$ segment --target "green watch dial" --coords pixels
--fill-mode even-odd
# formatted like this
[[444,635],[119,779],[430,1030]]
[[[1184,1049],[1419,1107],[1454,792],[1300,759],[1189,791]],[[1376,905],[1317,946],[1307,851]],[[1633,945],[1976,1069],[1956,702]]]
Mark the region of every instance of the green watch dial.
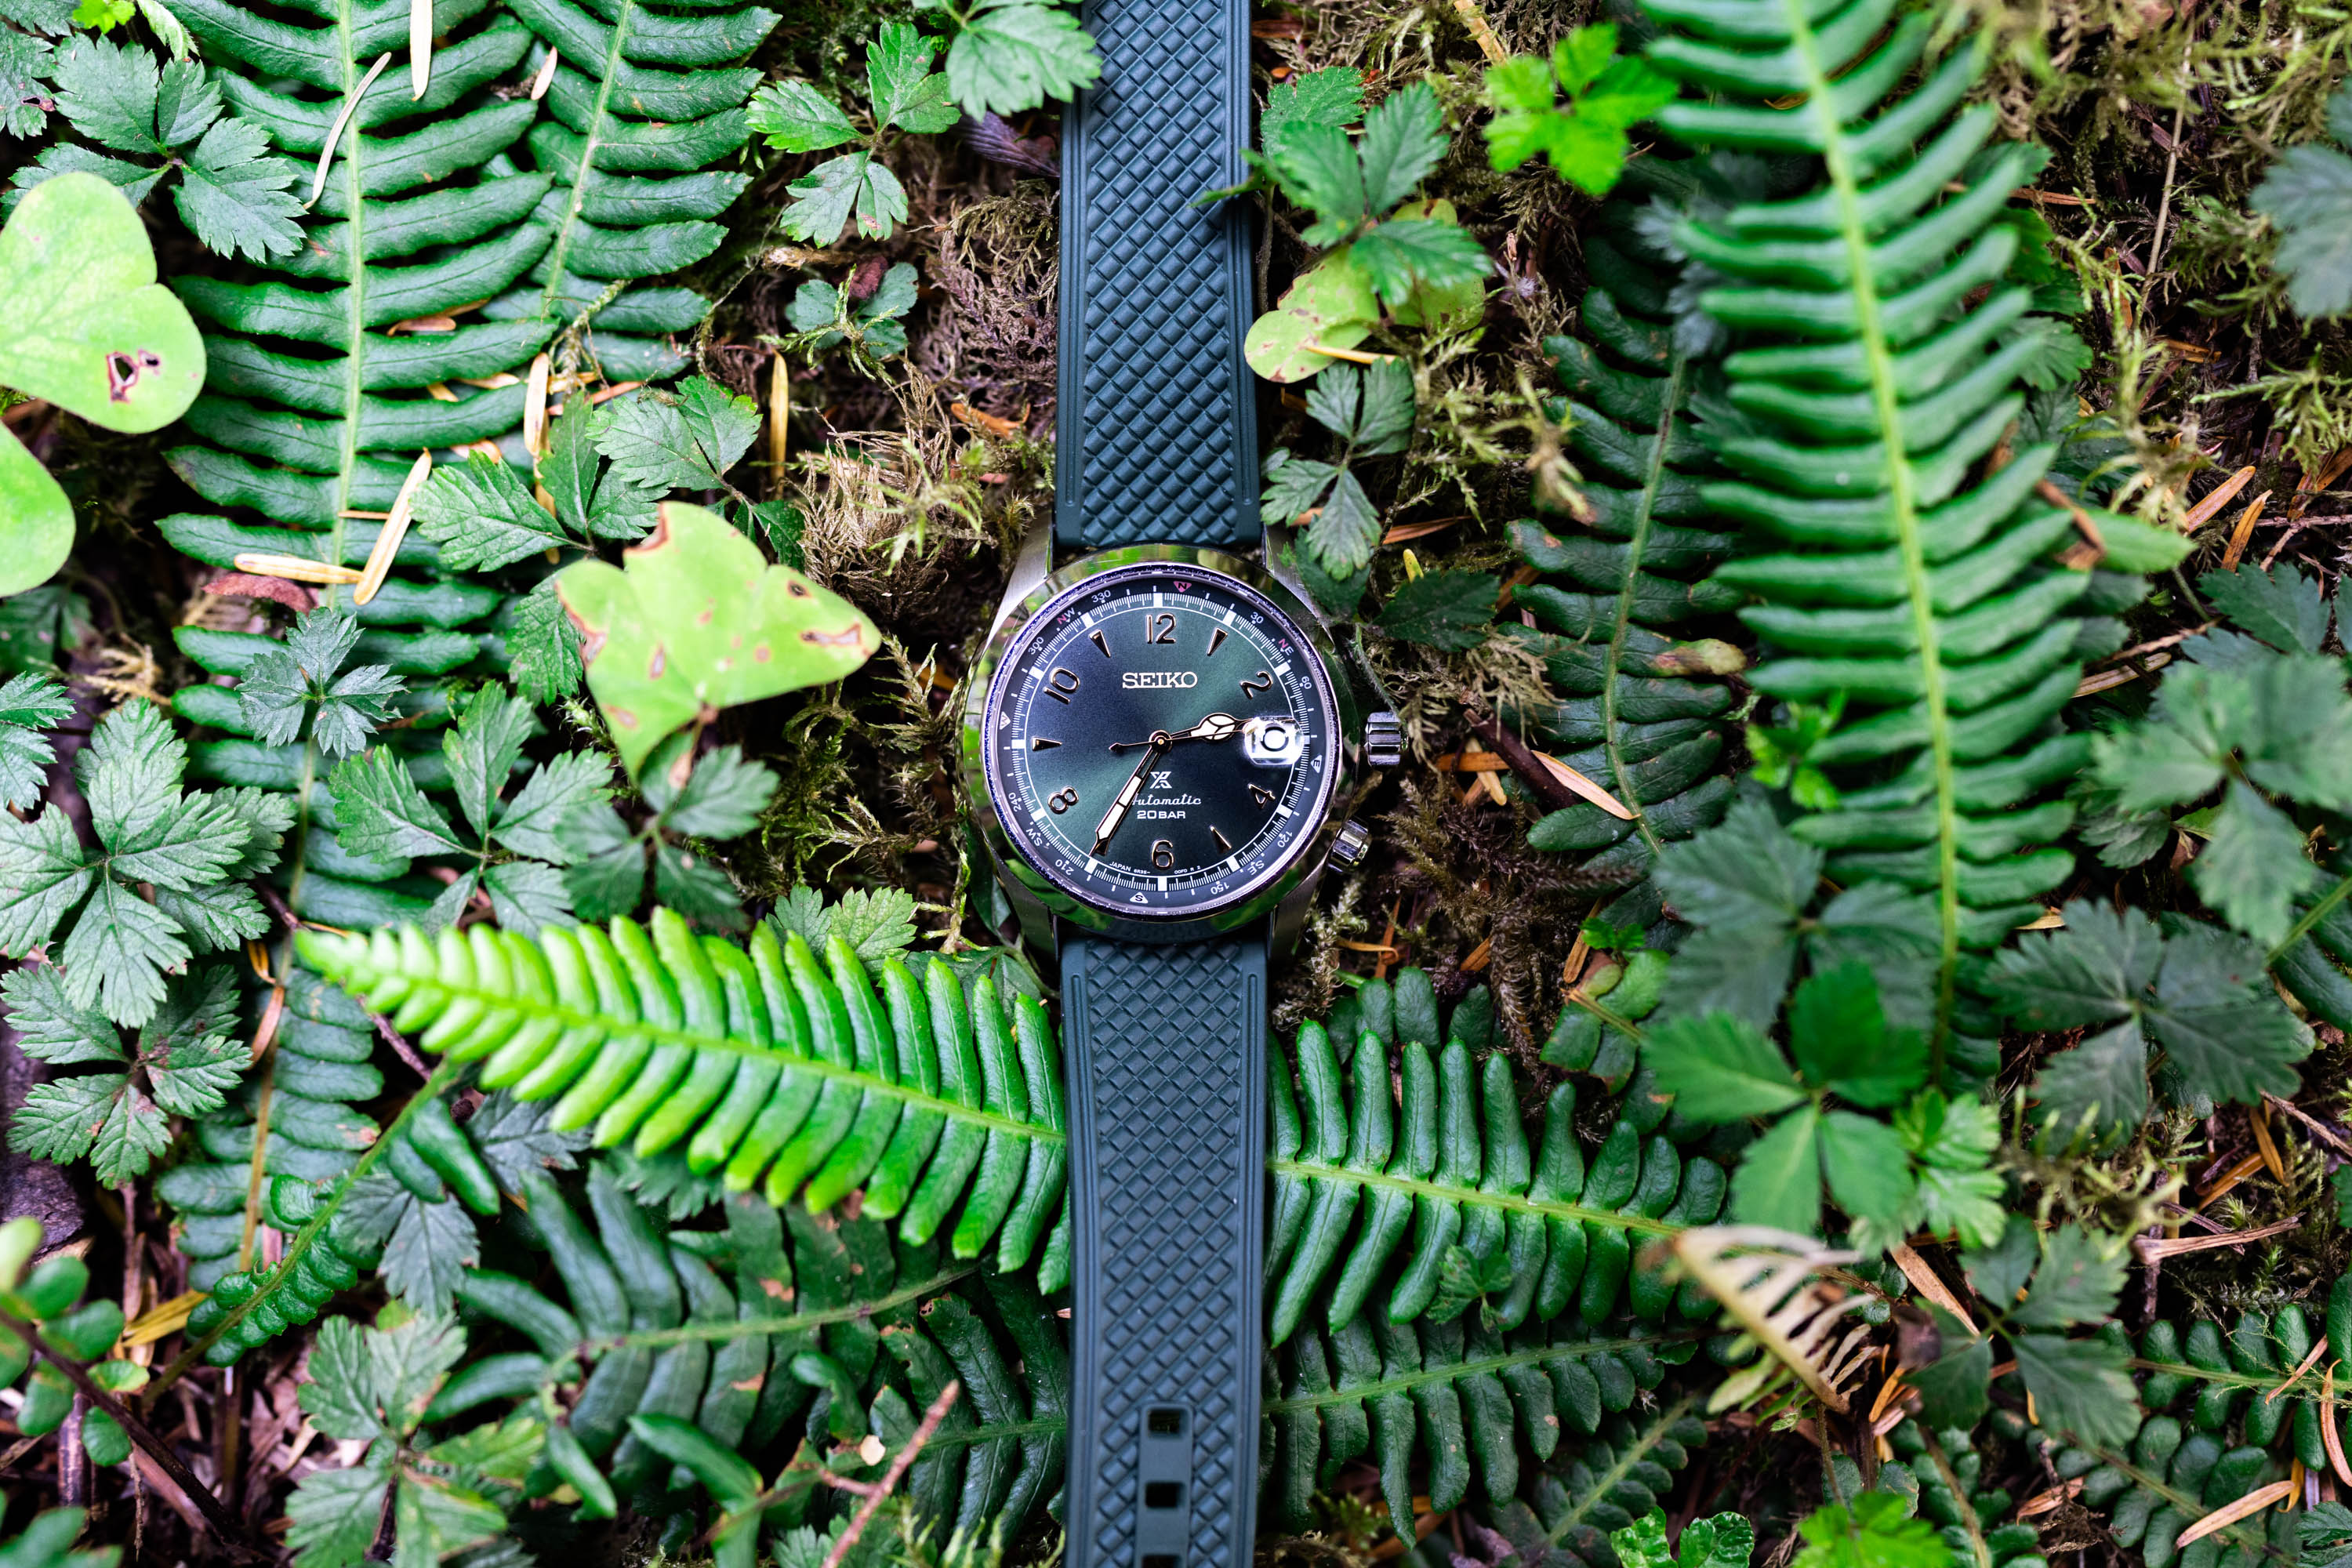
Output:
[[987,784],[1001,824],[1031,865],[1077,899],[1128,917],[1199,917],[1244,900],[1281,873],[1312,844],[1337,774],[1339,721],[1326,669],[1306,636],[1278,609],[1244,583],[1196,566],[1152,562],[1087,578],[1045,606],[1023,627],[995,670],[982,721]]

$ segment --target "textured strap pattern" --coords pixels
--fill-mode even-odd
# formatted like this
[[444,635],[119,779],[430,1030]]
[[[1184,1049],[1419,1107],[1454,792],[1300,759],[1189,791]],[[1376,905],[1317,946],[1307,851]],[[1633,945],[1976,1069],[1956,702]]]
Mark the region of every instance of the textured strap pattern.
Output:
[[1083,13],[1104,54],[1103,81],[1065,116],[1055,537],[1067,549],[1151,542],[1239,546],[1258,538],[1254,384],[1242,355],[1251,296],[1247,211],[1238,202],[1192,207],[1201,192],[1238,184],[1250,132],[1248,0],[1089,0]]
[[1265,944],[1257,941],[1152,948],[1081,938],[1062,943],[1064,1038],[1071,1095],[1075,1376],[1067,1494],[1067,1568],[1247,1568],[1252,1552],[1259,1415],[1265,1058]]

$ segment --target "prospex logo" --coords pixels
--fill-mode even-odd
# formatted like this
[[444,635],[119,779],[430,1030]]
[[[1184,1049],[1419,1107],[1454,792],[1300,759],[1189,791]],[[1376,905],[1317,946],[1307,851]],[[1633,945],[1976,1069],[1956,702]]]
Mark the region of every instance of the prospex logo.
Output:
[[1186,689],[1197,686],[1199,679],[1197,672],[1188,671],[1164,672],[1144,671],[1127,671],[1122,674],[1122,687],[1129,689]]

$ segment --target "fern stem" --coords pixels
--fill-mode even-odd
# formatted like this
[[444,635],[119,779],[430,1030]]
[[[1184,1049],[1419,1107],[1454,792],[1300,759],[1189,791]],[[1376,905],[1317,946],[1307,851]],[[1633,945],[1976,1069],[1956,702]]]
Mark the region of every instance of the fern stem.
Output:
[[1900,401],[1892,356],[1885,333],[1867,233],[1861,214],[1859,186],[1834,105],[1832,68],[1822,58],[1804,0],[1782,0],[1793,45],[1808,79],[1807,111],[1821,131],[1825,168],[1833,190],[1856,310],[1857,335],[1867,364],[1872,399],[1886,467],[1889,506],[1895,526],[1914,634],[1916,637],[1935,791],[1939,947],[1936,1010],[1930,1039],[1929,1082],[1940,1082],[1955,997],[1959,931],[1955,763],[1944,672],[1911,465],[1902,437]]
[[1678,346],[1673,351],[1655,439],[1643,479],[1628,548],[1625,570],[1602,671],[1601,696],[1602,740],[1618,800],[1633,812],[1635,828],[1654,857],[1665,847],[1640,801],[1637,786],[1623,758],[1617,708],[1618,685],[1624,649],[1652,522],[1654,500],[1663,473],[1687,371],[1687,356]]
[[1577,988],[1570,991],[1568,1000],[1607,1025],[1620,1031],[1638,1046],[1643,1040],[1643,1031],[1637,1024],[1606,1006]]
[[[367,206],[362,195],[361,116],[356,110],[362,73],[354,34],[353,0],[340,0],[335,22],[344,64],[344,92],[354,107],[344,132],[350,141],[343,159],[346,274],[343,356],[344,405],[338,433],[339,464],[334,490],[334,506],[324,561],[341,562],[348,510],[352,506],[352,479],[358,462],[365,367],[368,352],[366,326],[367,258],[370,254],[365,229]],[[306,749],[303,789],[299,801],[306,824],[313,757]],[[324,586],[320,603],[331,606],[341,604],[341,585],[330,584]],[[298,884],[301,875],[299,853],[294,874]]]
[[1665,1336],[1543,1346],[1500,1355],[1429,1367],[1419,1373],[1290,1398],[1266,1401],[1262,1407],[1265,1415],[1274,1417],[1410,1392],[1435,1382],[1446,1383],[1525,1365],[1637,1348],[1654,1349],[1660,1345],[1691,1342],[1707,1337],[1704,1331]]
[[729,1341],[746,1336],[774,1336],[873,1317],[907,1303],[931,1298],[981,1269],[981,1261],[975,1260],[941,1272],[917,1284],[904,1287],[880,1297],[846,1305],[778,1317],[697,1321],[668,1328],[628,1331],[583,1341],[581,1352],[591,1357],[622,1348],[666,1346],[692,1342]]
[[2278,1373],[2252,1373],[2204,1369],[2185,1363],[2133,1357],[2127,1364],[2134,1370],[2178,1376],[2215,1385],[2277,1392],[2277,1397],[2296,1398],[2344,1407],[2352,1405],[2352,1389],[2323,1398],[2320,1389],[2324,1379],[2315,1368],[2282,1382]]
[[228,1311],[211,1331],[190,1343],[145,1390],[141,1398],[141,1408],[152,1410],[166,1390],[198,1363],[205,1352],[279,1288],[322,1234],[359,1181],[367,1174],[426,1102],[440,1098],[456,1081],[467,1064],[444,1061],[371,1146],[363,1152],[303,1226],[288,1240],[281,1260],[247,1300]]
[[1269,1159],[1266,1168],[1276,1173],[1405,1194],[1415,1196],[1513,1213],[1591,1222],[1622,1230],[1664,1237],[1679,1234],[1686,1227],[1644,1216],[1559,1202],[1543,1201],[1381,1173],[1370,1173],[1340,1164],[1311,1161]]
[[2275,963],[2352,893],[2352,874],[2348,874],[2337,881],[2294,922],[2288,932],[2266,955],[2265,966]]

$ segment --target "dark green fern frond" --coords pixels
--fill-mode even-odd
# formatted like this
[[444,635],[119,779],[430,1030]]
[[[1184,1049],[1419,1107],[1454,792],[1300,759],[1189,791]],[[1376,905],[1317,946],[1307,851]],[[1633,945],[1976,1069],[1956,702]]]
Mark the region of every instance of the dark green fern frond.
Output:
[[1392,1521],[1407,1531],[1415,1495],[1426,1495],[1430,1511],[1444,1512],[1466,1500],[1475,1468],[1489,1504],[1503,1508],[1520,1493],[1522,1474],[1558,1457],[1563,1433],[1592,1436],[1664,1379],[1656,1341],[1616,1325],[1593,1335],[1559,1326],[1504,1332],[1473,1314],[1446,1323],[1395,1324],[1367,1313],[1325,1331],[1298,1334],[1279,1354],[1282,1387],[1268,1392],[1265,1411],[1277,1441],[1262,1461],[1275,1477],[1269,1500],[1286,1528],[1303,1531],[1315,1524],[1311,1500],[1349,1460],[1368,1457],[1378,1465]]
[[1954,51],[1909,92],[1894,95],[1927,43],[1932,16],[1897,16],[1898,0],[1857,0],[1824,10],[1783,0],[1647,0],[1648,13],[1673,30],[1650,47],[1655,63],[1713,98],[1669,106],[1659,123],[1691,144],[1821,158],[1821,184],[1804,195],[1677,223],[1675,242],[1722,280],[1699,300],[1743,345],[1726,361],[1727,418],[1711,423],[1710,446],[1737,478],[1705,486],[1706,502],[1747,532],[1748,552],[1717,574],[1764,601],[1743,614],[1772,652],[1749,679],[1768,697],[1818,710],[1843,702],[1843,720],[1806,756],[1847,792],[1838,808],[1800,820],[1796,832],[1832,852],[1828,874],[1842,883],[1877,879],[1934,894],[1943,952],[1940,1020],[1949,1017],[1959,952],[1995,943],[2070,872],[2073,855],[2056,845],[2074,809],[2056,793],[2086,762],[2087,741],[2057,727],[2085,654],[2111,651],[2120,627],[2074,617],[2137,600],[2137,583],[2092,572],[2074,511],[2036,493],[2057,446],[2002,447],[2032,384],[2049,384],[2080,368],[2083,348],[2013,269],[2042,231],[2008,199],[2045,161],[2033,146],[1986,147],[1998,119],[1989,104],[1953,112],[1983,67],[1980,51]]
[[932,963],[919,982],[895,956],[868,970],[845,939],[831,938],[822,963],[803,938],[763,924],[745,948],[692,932],[674,911],[656,910],[649,931],[625,918],[600,927],[544,927],[533,940],[479,925],[428,939],[413,927],[363,937],[303,933],[305,958],[415,1037],[423,1049],[481,1066],[481,1082],[530,1102],[553,1099],[556,1130],[592,1128],[599,1148],[627,1142],[639,1157],[682,1146],[694,1171],[720,1173],[729,1192],[761,1184],[774,1204],[799,1194],[821,1212],[861,1186],[863,1214],[896,1221],[900,1238],[916,1246],[946,1230],[954,1257],[977,1258],[992,1242],[998,1267],[1014,1271],[1039,1258],[1041,1288],[1056,1289],[1067,1278],[1066,1154],[1055,1043],[1040,1004],[1020,995],[1008,1015],[984,976],[967,993],[949,965]]
[[[546,50],[555,55],[544,100],[551,117],[532,127],[528,142],[536,166],[551,183],[537,214],[553,232],[525,288],[496,297],[483,310],[486,321],[566,324],[597,301],[612,283],[677,272],[709,256],[726,237],[719,218],[749,184],[749,174],[711,171],[709,166],[740,150],[750,135],[744,105],[760,75],[754,68],[719,68],[746,57],[778,22],[777,14],[755,6],[692,2],[661,10],[633,0],[512,0],[510,9],[542,42],[532,59],[544,70]],[[683,369],[687,357],[661,335],[691,331],[709,306],[689,289],[630,289],[594,312],[593,360],[609,380],[652,379]]]
[[[1535,847],[1587,854],[1580,871],[1601,886],[1639,881],[1662,846],[1717,822],[1731,800],[1720,722],[1737,702],[1722,678],[1745,668],[1745,655],[1726,641],[1693,636],[1693,623],[1740,604],[1742,595],[1708,580],[1734,542],[1714,529],[1701,485],[1719,471],[1697,433],[1691,405],[1710,356],[1694,355],[1672,318],[1673,261],[1635,228],[1636,205],[1623,200],[1605,207],[1583,250],[1593,281],[1580,307],[1581,335],[1546,340],[1567,392],[1570,446],[1584,464],[1592,536],[1562,537],[1531,521],[1514,526],[1520,556],[1545,577],[1513,598],[1550,631],[1512,630],[1544,658],[1550,681],[1569,700],[1520,715],[1572,765],[1633,812],[1630,821],[1589,803],[1550,814],[1529,832]],[[1644,884],[1604,919],[1647,927],[1657,918],[1658,899]],[[1677,178],[1644,160],[1654,186]]]
[[[1548,1098],[1539,1142],[1531,1152],[1509,1058],[1499,1051],[1475,1066],[1467,1045],[1453,1038],[1438,1053],[1410,1038],[1392,1059],[1378,1034],[1366,1031],[1343,1072],[1325,1028],[1310,1021],[1297,1034],[1296,1098],[1287,1062],[1273,1068],[1275,1204],[1267,1245],[1274,1344],[1291,1338],[1328,1279],[1328,1295],[1316,1314],[1333,1325],[1351,1321],[1367,1304],[1387,1323],[1453,1320],[1482,1295],[1499,1327],[1549,1321],[1575,1308],[1578,1321],[1593,1326],[1614,1313],[1629,1286],[1635,1313],[1659,1320],[1678,1299],[1675,1288],[1630,1268],[1636,1239],[1713,1220],[1725,1196],[1726,1174],[1711,1159],[1689,1158],[1628,1114],[1617,1121],[1589,1166],[1575,1128],[1576,1086],[1564,1080]],[[1694,1294],[1691,1316],[1709,1309]]]
[[[158,1179],[157,1193],[180,1214],[179,1250],[189,1258],[189,1288],[205,1291],[255,1256],[247,1227],[248,1196],[255,1191],[253,1158],[260,1115],[267,1111],[269,1133],[261,1162],[262,1192],[280,1175],[315,1185],[344,1177],[380,1134],[376,1122],[357,1107],[383,1092],[383,1076],[370,1061],[375,1042],[369,1018],[346,994],[305,969],[289,972],[266,1074],[249,1074],[244,1093],[220,1113],[196,1122],[196,1152]],[[248,994],[248,1030],[257,1024],[269,994],[266,986]]]
[[1615,1415],[1603,1422],[1599,1436],[1587,1442],[1568,1444],[1522,1489],[1522,1498],[1494,1511],[1494,1525],[1518,1551],[1522,1561],[1565,1568],[1618,1568],[1619,1559],[1608,1537],[1659,1507],[1708,1432],[1685,1398],[1638,1416]]
[[534,1247],[546,1257],[518,1270],[468,1269],[456,1294],[468,1311],[513,1331],[522,1345],[474,1358],[449,1378],[425,1414],[434,1423],[520,1402],[563,1428],[525,1489],[540,1497],[568,1482],[603,1513],[620,1503],[657,1518],[694,1506],[696,1483],[629,1430],[631,1415],[664,1415],[686,1421],[729,1447],[756,1453],[797,1416],[837,1437],[860,1432],[883,1334],[913,1322],[914,1303],[936,1295],[972,1266],[940,1265],[932,1248],[894,1248],[880,1224],[814,1215],[797,1205],[782,1212],[749,1194],[727,1203],[725,1230],[660,1230],[657,1215],[631,1198],[599,1163],[589,1170],[585,1211],[543,1172],[523,1179]]
[[324,536],[290,552],[341,562],[348,552],[350,511],[388,511],[417,452],[495,439],[520,425],[524,386],[469,387],[461,378],[493,378],[524,364],[554,331],[549,321],[467,322],[450,331],[386,332],[396,322],[437,316],[499,293],[541,260],[553,231],[535,212],[551,184],[547,175],[490,170],[538,114],[528,98],[500,98],[491,85],[519,66],[532,35],[508,16],[468,29],[484,0],[444,0],[435,12],[432,82],[422,98],[412,98],[407,71],[370,71],[409,37],[406,0],[318,0],[307,8],[323,26],[264,18],[224,0],[196,0],[184,18],[212,52],[246,68],[220,73],[230,104],[290,153],[316,158],[352,105],[298,249],[268,265],[281,277],[250,284],[193,277],[175,280],[183,299],[207,322],[208,386],[186,423],[208,446],[177,447],[169,458],[192,488],[220,506],[251,508],[273,522]]
[[899,1361],[908,1379],[906,1394],[886,1387],[869,1412],[869,1426],[896,1451],[951,1378],[961,1384],[961,1394],[908,1472],[908,1489],[919,1513],[936,1525],[940,1541],[958,1531],[967,1540],[984,1541],[993,1527],[1013,1541],[1042,1505],[1058,1508],[1066,1467],[1069,1359],[1064,1323],[1023,1276],[985,1273],[982,1310],[960,1293],[944,1294],[920,1307],[919,1319],[885,1331],[881,1343]]

